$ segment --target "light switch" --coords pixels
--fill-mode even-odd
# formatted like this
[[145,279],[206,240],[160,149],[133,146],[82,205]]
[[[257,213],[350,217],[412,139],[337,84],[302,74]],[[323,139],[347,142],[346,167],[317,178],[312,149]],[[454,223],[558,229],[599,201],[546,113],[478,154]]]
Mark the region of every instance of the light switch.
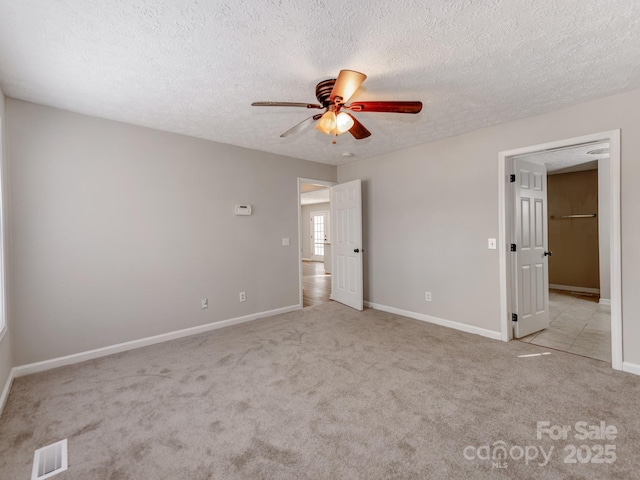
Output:
[[489,238],[488,241],[488,248],[491,249],[495,249],[497,248],[496,239],[494,238]]
[[288,238],[283,237],[282,240],[282,245],[285,246],[289,246],[290,244],[290,239]]

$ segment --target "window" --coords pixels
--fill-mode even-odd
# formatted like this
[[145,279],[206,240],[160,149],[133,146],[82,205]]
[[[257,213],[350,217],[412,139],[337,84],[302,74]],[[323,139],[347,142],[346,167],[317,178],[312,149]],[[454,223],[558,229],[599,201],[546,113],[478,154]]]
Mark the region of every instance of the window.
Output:
[[325,227],[324,222],[325,218],[323,214],[321,215],[313,215],[313,224],[314,246],[314,251],[313,255],[318,256],[324,256]]

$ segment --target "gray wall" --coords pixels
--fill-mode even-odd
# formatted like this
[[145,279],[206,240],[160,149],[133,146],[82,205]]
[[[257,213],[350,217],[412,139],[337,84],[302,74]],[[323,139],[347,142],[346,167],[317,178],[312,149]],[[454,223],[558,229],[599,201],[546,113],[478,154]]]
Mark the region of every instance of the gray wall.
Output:
[[[298,214],[297,177],[336,181],[335,167],[177,135],[8,99],[8,156],[12,189],[10,227],[13,268],[11,293],[15,363],[21,365],[235,317],[299,304],[297,224]],[[239,218],[233,214],[236,202],[253,204],[253,216]],[[207,296],[210,307],[202,311],[199,301]],[[247,301],[239,304],[238,292],[246,291]],[[290,237],[291,246],[282,247],[282,237]]]
[[[318,211],[325,211],[330,212],[330,202],[325,203],[302,206],[302,210],[301,214],[302,220],[302,227],[301,231],[302,239],[302,258],[309,259],[311,258],[311,230],[310,213]],[[329,219],[329,229],[330,227],[330,217]]]
[[[8,218],[6,214],[8,211],[8,201],[7,188],[9,183],[7,180],[8,173],[7,168],[7,143],[6,130],[7,132],[5,109],[5,96],[0,88],[0,122],[2,125],[0,132],[2,149],[0,151],[0,159],[3,177],[3,210],[2,214],[5,221],[5,239],[8,240],[8,228],[6,224]],[[12,329],[13,325],[10,321],[9,308],[9,299],[5,298],[7,305],[7,318],[8,330],[4,337],[0,342],[0,393],[1,393],[8,378],[13,365],[12,352]],[[8,276],[10,272],[10,266],[8,260],[9,255],[5,254],[5,269]],[[8,252],[9,244],[5,241],[5,251]],[[5,293],[9,292],[9,284],[5,289]]]
[[[629,106],[640,105],[640,89],[549,113],[484,129],[377,157],[338,166],[338,181],[343,182],[358,178],[363,179],[365,270],[365,298],[372,302],[455,321],[500,332],[499,267],[498,250],[487,250],[487,237],[498,237],[498,152],[506,150],[620,128],[622,132],[621,190],[624,360],[640,365],[640,322],[635,321],[640,310],[640,250],[640,217],[637,213],[640,199],[640,110]],[[425,289],[433,292],[433,302],[424,302]]]

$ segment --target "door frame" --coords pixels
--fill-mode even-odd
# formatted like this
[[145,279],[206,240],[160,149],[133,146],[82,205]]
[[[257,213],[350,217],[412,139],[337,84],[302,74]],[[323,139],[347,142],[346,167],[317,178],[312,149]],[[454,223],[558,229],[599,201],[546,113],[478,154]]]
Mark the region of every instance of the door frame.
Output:
[[610,148],[609,166],[610,182],[610,264],[612,369],[623,370],[623,342],[621,297],[622,283],[621,279],[620,190],[620,129],[571,138],[504,151],[498,153],[498,180],[499,234],[498,245],[499,253],[501,340],[510,341],[513,337],[510,312],[511,312],[513,287],[512,274],[513,265],[507,247],[510,233],[513,229],[513,195],[509,180],[513,162],[511,157],[594,142],[609,142]]
[[303,280],[302,263],[303,259],[302,254],[302,221],[301,188],[301,183],[307,183],[329,187],[336,185],[337,182],[299,177],[297,179],[297,199],[298,221],[298,256],[299,278],[299,307],[303,309]]

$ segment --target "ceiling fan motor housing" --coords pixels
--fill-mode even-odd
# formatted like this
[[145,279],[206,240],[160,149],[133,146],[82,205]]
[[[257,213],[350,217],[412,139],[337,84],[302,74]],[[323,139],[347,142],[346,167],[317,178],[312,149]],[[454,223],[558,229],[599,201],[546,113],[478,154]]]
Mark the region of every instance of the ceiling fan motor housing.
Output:
[[327,107],[333,103],[330,99],[331,93],[335,84],[336,79],[327,79],[317,84],[316,89],[316,97],[323,107]]

